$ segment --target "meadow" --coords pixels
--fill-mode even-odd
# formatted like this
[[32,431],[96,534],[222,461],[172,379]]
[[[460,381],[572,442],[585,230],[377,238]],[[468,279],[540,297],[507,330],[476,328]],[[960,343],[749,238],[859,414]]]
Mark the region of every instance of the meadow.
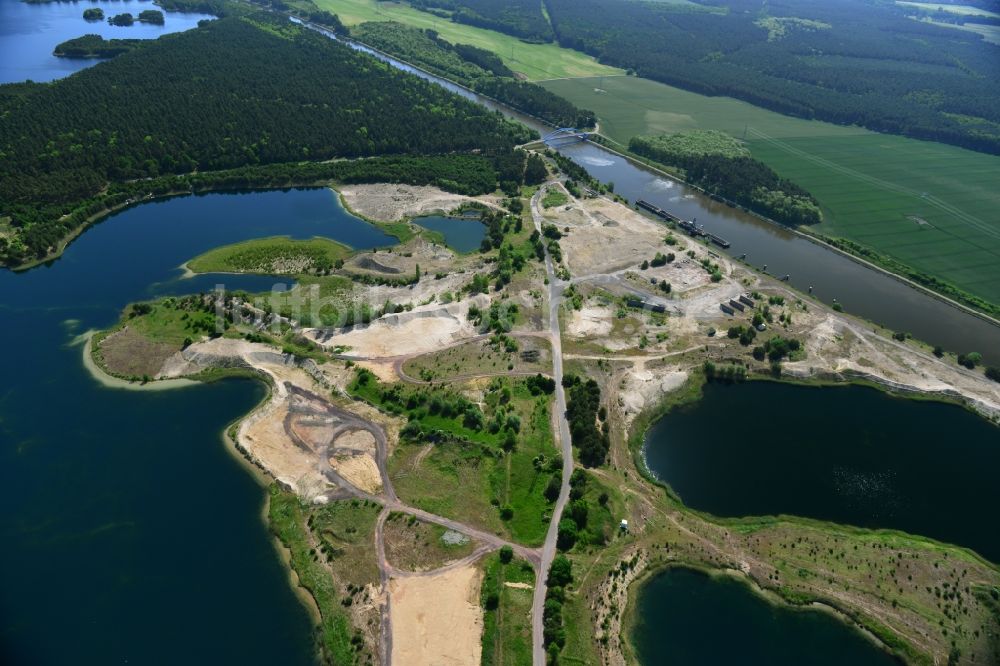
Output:
[[544,82],[547,89],[597,113],[602,134],[625,145],[633,135],[680,132],[696,129],[717,129],[745,140],[753,156],[808,190],[820,202],[825,221],[809,229],[821,235],[844,238],[866,245],[919,271],[939,277],[965,291],[997,304],[1000,298],[1000,158],[946,145],[785,116],[730,98],[704,96],[636,77],[614,76]]
[[321,9],[337,14],[343,23],[349,27],[368,21],[395,21],[418,28],[435,30],[444,39],[450,42],[467,44],[492,51],[502,58],[507,67],[523,74],[532,81],[565,77],[593,76],[623,73],[620,69],[600,64],[592,57],[573,50],[562,48],[553,43],[543,44],[526,43],[515,37],[484,29],[452,22],[447,19],[417,10],[404,3],[377,2],[373,0],[315,0],[315,4]]

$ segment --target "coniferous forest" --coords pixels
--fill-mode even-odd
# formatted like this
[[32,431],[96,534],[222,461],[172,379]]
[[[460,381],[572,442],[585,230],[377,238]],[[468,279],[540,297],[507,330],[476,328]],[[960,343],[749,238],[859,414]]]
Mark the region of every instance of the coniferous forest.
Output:
[[4,237],[0,257],[8,264],[44,256],[70,231],[62,218],[112,184],[176,174],[232,169],[245,166],[383,155],[429,155],[478,152],[485,156],[509,154],[513,146],[530,138],[529,131],[497,114],[277,16],[258,13],[219,19],[190,32],[168,35],[107,62],[49,84],[0,85],[0,217],[9,217],[17,235],[11,240]]

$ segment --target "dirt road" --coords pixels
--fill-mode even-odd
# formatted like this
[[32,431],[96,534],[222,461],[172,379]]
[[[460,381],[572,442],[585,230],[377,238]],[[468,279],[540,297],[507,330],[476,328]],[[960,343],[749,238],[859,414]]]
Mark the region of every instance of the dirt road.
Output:
[[[553,362],[553,377],[555,381],[555,394],[560,448],[563,458],[562,482],[549,527],[541,552],[540,563],[538,567],[532,607],[533,666],[544,666],[546,662],[543,640],[543,609],[547,588],[546,581],[548,572],[555,555],[558,525],[569,496],[570,480],[573,469],[573,459],[568,421],[566,417],[565,393],[562,384],[563,375],[559,313],[565,284],[556,275],[551,257],[546,247],[545,252],[545,264],[549,285],[549,330]],[[531,199],[531,213],[536,230],[541,234],[543,217],[539,207],[541,197],[544,191],[544,186]]]

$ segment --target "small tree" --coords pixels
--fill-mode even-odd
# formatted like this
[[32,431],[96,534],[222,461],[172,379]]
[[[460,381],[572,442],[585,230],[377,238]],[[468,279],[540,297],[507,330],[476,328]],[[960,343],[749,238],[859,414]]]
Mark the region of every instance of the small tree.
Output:
[[512,547],[508,545],[501,546],[499,553],[499,559],[502,564],[507,564],[511,562],[513,557],[513,551]]

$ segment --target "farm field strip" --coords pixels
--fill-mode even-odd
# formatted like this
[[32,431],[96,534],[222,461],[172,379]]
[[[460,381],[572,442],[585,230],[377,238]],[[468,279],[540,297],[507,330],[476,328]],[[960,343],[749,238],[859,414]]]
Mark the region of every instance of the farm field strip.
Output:
[[477,27],[455,23],[447,19],[417,10],[404,3],[377,2],[373,0],[314,0],[317,6],[338,15],[342,22],[348,27],[370,21],[395,21],[418,28],[435,30],[442,38],[453,43],[464,43],[492,51],[500,57],[508,67],[527,76],[529,80],[620,74],[623,70],[598,63],[594,58],[577,51],[561,47],[553,43],[543,44],[526,43],[515,37]]

